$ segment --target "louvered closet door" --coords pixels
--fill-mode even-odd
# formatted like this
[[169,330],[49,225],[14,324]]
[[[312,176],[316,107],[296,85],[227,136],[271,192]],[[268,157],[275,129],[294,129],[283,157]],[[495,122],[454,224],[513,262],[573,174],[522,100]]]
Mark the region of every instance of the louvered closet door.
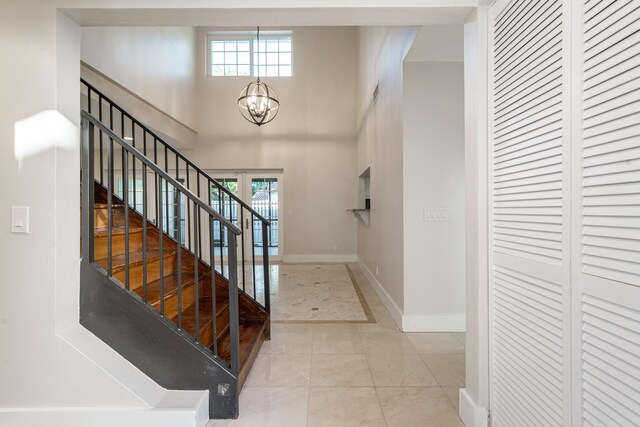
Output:
[[565,6],[561,0],[517,0],[498,3],[492,7],[491,111],[490,235],[491,239],[490,320],[490,364],[491,419],[494,426],[567,426],[570,421],[570,326],[568,281],[569,251],[566,229],[570,226],[566,208],[570,200],[562,189],[569,172],[565,154],[568,138],[564,130],[567,104],[565,100],[566,76]]
[[575,316],[575,391],[574,402],[575,425],[598,426],[640,426],[640,0],[596,1],[580,0],[575,3],[580,18],[582,56],[580,62],[582,87],[580,92],[581,118],[578,127],[581,133],[574,145],[574,162],[579,165],[576,182],[581,191],[576,200],[574,236]]

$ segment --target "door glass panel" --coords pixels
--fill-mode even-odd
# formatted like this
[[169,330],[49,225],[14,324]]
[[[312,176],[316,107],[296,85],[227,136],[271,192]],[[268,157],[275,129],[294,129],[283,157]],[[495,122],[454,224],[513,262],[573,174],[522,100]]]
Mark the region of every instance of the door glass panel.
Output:
[[[211,207],[225,218],[238,227],[238,204],[232,200],[227,193],[219,190],[217,186],[212,185],[210,190],[211,192]],[[214,249],[217,254],[227,256],[228,242],[228,237],[222,224],[218,221],[214,221]],[[238,195],[238,182],[237,178],[215,178],[215,180],[234,195]]]
[[[185,245],[185,223],[186,219],[185,214],[185,196],[178,191],[174,186],[163,180],[162,189],[162,199],[163,221],[161,225],[163,231],[176,240],[178,233],[178,227],[180,227],[180,243]],[[178,208],[180,211],[180,220],[178,224]],[[177,179],[181,184],[184,183],[184,179]]]
[[[279,245],[278,236],[279,220],[278,215],[279,201],[278,178],[251,178],[251,207],[266,219],[271,222],[267,243],[270,256],[278,256],[278,249]],[[262,222],[254,217],[254,252],[255,256],[263,256],[263,245]]]

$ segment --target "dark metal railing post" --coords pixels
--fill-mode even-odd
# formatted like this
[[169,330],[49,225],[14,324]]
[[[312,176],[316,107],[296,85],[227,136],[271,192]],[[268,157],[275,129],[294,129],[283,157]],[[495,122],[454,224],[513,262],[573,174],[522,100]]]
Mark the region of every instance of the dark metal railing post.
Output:
[[82,254],[85,261],[90,263],[94,261],[94,244],[93,240],[94,234],[94,179],[95,174],[94,167],[94,125],[86,119],[82,119],[82,175],[83,179],[82,186],[82,205],[83,209],[82,234]]
[[[143,202],[142,211],[142,229],[143,237],[142,235],[143,253],[143,300],[146,304],[148,298],[147,291],[147,280],[148,282],[147,273],[147,244],[148,246],[147,237],[147,229],[148,205],[147,176],[147,166],[143,164],[142,171],[142,184],[143,188],[142,199],[143,197],[142,204]],[[145,143],[146,145],[146,138]]]
[[263,252],[263,274],[264,290],[263,288],[264,296],[264,303],[266,311],[270,313],[270,287],[269,264],[269,252],[268,237],[269,227],[264,223],[262,223]]
[[128,173],[128,163],[129,153],[122,146],[121,148],[123,154],[122,161],[123,159],[122,169],[124,211],[124,219],[125,223],[124,228],[125,250],[125,287],[128,291],[130,288],[130,267],[129,262],[130,258],[129,249],[129,196]]
[[229,243],[228,256],[229,305],[230,341],[230,353],[231,371],[236,377],[239,373],[239,318],[238,297],[237,274],[237,236],[233,233],[231,229],[227,229],[227,238]]
[[113,260],[112,256],[113,250],[113,236],[112,232],[113,228],[113,201],[114,179],[114,143],[113,138],[109,137],[109,142],[108,165],[109,169],[108,176],[107,205],[108,209],[108,228],[107,232],[108,236],[108,276],[112,278],[113,272]]
[[[200,333],[199,310],[199,299],[200,295],[199,288],[199,273],[198,266],[200,255],[200,249],[196,238],[195,240],[194,263],[195,291],[195,297],[194,301],[196,316],[196,333],[195,337],[199,342]],[[198,235],[200,231],[199,228],[199,218],[194,222],[195,235]],[[196,205],[194,208],[194,214],[199,217],[199,207]],[[213,316],[215,316],[215,312],[212,312]],[[189,204],[188,199],[186,204]]]
[[209,233],[210,243],[209,247],[210,251],[210,255],[211,295],[211,299],[213,319],[213,351],[215,355],[218,355],[217,330],[217,319],[215,314],[217,313],[216,306],[216,280],[215,261],[214,244],[213,246],[214,238],[214,218],[211,216],[209,216]]
[[[175,210],[175,222],[176,226],[174,234],[177,242],[177,265],[176,269],[177,273],[177,284],[178,316],[178,327],[182,330],[182,313],[183,309],[182,290],[182,256],[181,233],[181,220],[180,203],[181,193],[176,189],[174,189],[174,198],[178,199]],[[196,311],[196,324],[198,320],[198,314]]]
[[162,229],[162,201],[161,197],[162,187],[162,177],[158,174],[156,181],[158,182],[157,189],[158,192],[157,197],[160,201],[157,205],[158,210],[157,215],[157,219],[159,231],[159,267],[160,271],[159,275],[160,285],[160,312],[164,317],[164,301],[165,297],[164,286],[164,264],[163,241],[164,239]]

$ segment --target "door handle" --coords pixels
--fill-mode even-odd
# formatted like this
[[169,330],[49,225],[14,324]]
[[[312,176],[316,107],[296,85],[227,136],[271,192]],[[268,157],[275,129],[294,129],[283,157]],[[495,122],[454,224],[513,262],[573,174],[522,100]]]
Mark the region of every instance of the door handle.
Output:
[[246,228],[248,231],[249,227],[249,219],[247,219],[249,218],[245,219],[246,224]]

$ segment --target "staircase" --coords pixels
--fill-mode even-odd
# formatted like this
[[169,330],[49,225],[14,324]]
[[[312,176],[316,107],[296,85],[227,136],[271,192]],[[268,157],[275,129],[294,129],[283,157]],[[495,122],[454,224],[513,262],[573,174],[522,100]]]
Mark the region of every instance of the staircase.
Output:
[[81,324],[161,385],[169,389],[208,390],[210,418],[236,418],[238,414],[238,396],[263,341],[270,336],[269,264],[268,249],[269,222],[181,154],[173,147],[83,79],[82,144],[82,248],[80,314]]

